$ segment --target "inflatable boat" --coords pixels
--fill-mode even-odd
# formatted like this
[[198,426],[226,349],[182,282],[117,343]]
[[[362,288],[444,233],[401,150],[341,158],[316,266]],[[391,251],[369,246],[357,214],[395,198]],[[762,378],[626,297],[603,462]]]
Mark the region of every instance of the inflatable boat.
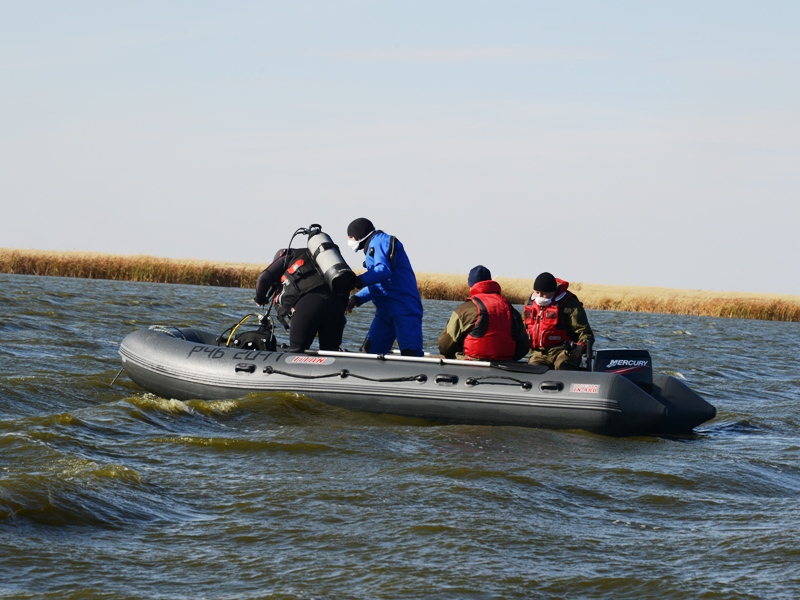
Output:
[[230,347],[217,335],[196,329],[154,326],[131,333],[122,340],[119,351],[124,371],[136,385],[157,395],[181,400],[234,398],[255,392],[295,392],[327,404],[352,410],[414,417],[441,423],[537,427],[555,429],[579,429],[612,436],[685,433],[716,416],[716,409],[676,377],[654,373],[647,350],[609,350],[593,352],[593,370],[557,371],[525,363],[500,363],[343,352],[311,351],[296,353]]

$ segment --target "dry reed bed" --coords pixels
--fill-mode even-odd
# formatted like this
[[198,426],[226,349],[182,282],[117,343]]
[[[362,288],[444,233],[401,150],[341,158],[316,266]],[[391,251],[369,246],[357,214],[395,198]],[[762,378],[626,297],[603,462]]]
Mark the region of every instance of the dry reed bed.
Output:
[[[0,271],[5,273],[164,283],[176,283],[230,287],[254,288],[258,274],[265,265],[242,263],[220,263],[187,259],[167,259],[141,255],[125,256],[95,253],[0,249]],[[663,288],[612,286],[572,282],[569,288],[577,293],[587,309],[610,310],[800,322],[800,297],[774,294],[740,293],[721,293]],[[420,294],[426,299],[463,300],[469,294],[465,275],[450,275],[417,273]],[[522,304],[530,295],[533,279],[498,277],[504,293],[514,304]]]
[[260,269],[258,265],[233,263],[218,263],[187,259],[169,259],[140,255],[125,256],[95,253],[75,252],[54,252],[0,249],[0,272],[21,274],[162,283],[175,283],[229,287],[254,287]]

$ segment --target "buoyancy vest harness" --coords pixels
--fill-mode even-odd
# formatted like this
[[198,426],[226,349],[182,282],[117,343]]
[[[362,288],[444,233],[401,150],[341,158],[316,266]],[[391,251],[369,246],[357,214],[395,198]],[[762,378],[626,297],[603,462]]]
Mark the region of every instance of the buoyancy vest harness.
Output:
[[500,293],[501,289],[498,283],[492,280],[478,282],[471,287],[469,299],[476,305],[479,313],[473,328],[464,339],[464,353],[470,358],[482,360],[513,360],[516,348],[516,343],[512,334],[512,315],[509,302]]
[[563,313],[561,309],[566,299],[575,295],[567,290],[568,282],[556,279],[559,286],[551,304],[543,308],[534,302],[533,295],[525,302],[523,316],[526,328],[531,340],[532,349],[545,349],[563,345],[570,340],[575,341],[575,337],[565,326],[561,317]]
[[281,287],[274,297],[273,302],[275,306],[277,319],[287,328],[295,305],[303,295],[317,288],[322,287],[329,292],[329,288],[323,275],[319,273],[310,253],[307,249],[289,249],[288,266],[281,277]]

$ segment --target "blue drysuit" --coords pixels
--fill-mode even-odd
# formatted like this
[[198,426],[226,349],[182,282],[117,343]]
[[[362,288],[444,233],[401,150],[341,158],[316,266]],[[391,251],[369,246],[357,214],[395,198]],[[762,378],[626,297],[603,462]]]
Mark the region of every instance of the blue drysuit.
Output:
[[359,276],[359,282],[363,287],[354,295],[359,305],[371,300],[377,309],[369,330],[365,351],[377,354],[386,354],[391,352],[393,342],[397,340],[400,350],[407,354],[423,356],[422,316],[423,312],[422,303],[413,269],[401,241],[381,231],[376,231],[367,241],[364,249],[366,258],[364,265],[367,271]]

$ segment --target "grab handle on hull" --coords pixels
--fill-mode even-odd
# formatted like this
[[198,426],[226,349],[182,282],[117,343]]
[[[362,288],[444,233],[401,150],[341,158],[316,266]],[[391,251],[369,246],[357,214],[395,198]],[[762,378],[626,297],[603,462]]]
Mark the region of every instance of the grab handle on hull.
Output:
[[453,386],[457,384],[459,379],[457,375],[445,374],[436,375],[434,380],[438,385],[447,386]]
[[235,367],[235,372],[238,373],[242,372],[247,373],[254,373],[256,369],[256,365],[252,363],[238,363]]
[[564,390],[564,385],[562,382],[554,381],[547,381],[540,383],[539,388],[542,392],[560,392]]

